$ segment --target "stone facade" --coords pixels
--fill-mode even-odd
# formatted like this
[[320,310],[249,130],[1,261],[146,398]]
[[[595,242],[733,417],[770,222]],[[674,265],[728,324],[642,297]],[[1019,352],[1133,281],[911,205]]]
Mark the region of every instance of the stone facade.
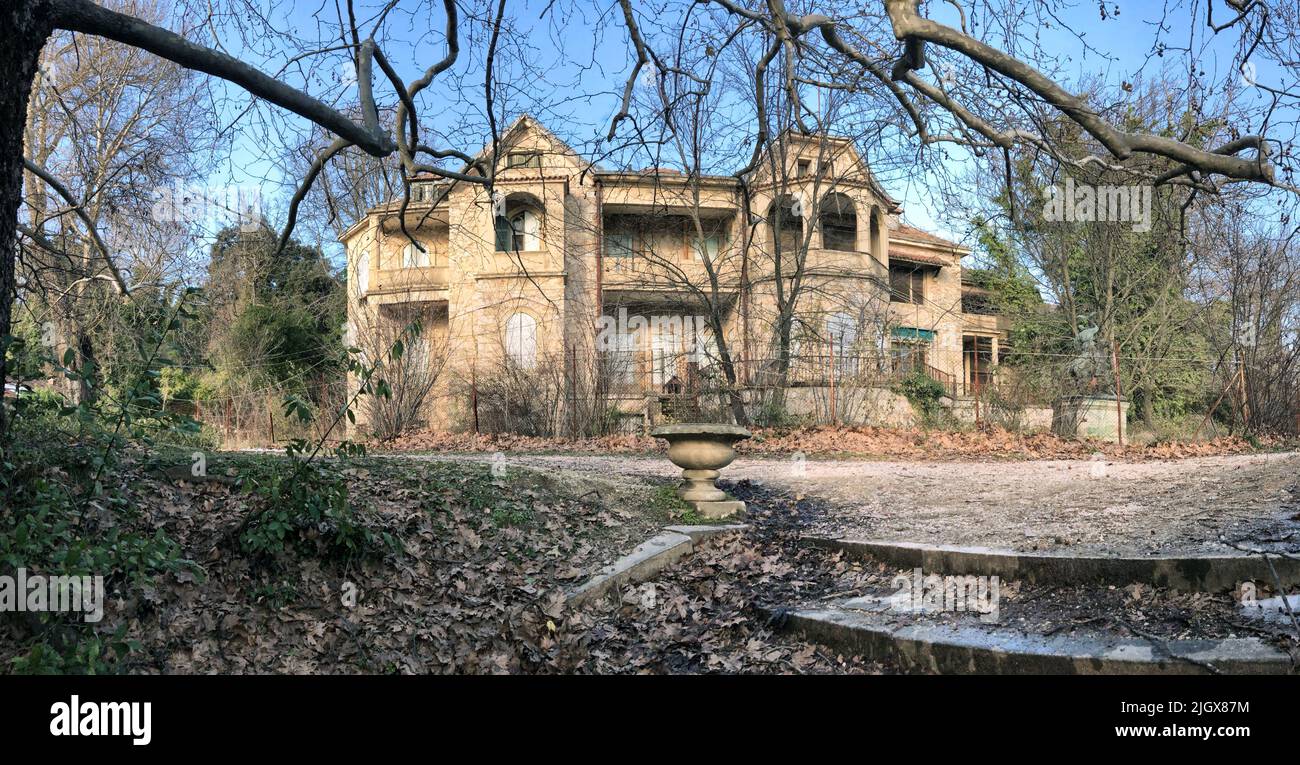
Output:
[[780,365],[781,305],[795,306],[789,314],[789,366],[776,377],[792,386],[868,385],[913,369],[925,371],[959,397],[995,364],[1007,327],[1002,317],[963,313],[962,258],[969,250],[901,223],[901,206],[881,189],[848,140],[790,135],[777,142],[782,157],[765,156],[743,186],[733,177],[688,178],[675,171],[611,172],[590,164],[533,119],[523,116],[502,135],[493,192],[478,184],[418,178],[403,215],[401,200],[377,207],[346,231],[349,339],[377,359],[400,329],[416,318],[423,329],[408,356],[428,366],[427,375],[388,374],[430,385],[420,407],[423,424],[436,429],[473,428],[487,396],[495,410],[512,412],[524,397],[551,422],[529,428],[580,431],[598,408],[633,411],[649,397],[699,389],[722,380],[720,358],[731,356],[738,387],[769,385]]

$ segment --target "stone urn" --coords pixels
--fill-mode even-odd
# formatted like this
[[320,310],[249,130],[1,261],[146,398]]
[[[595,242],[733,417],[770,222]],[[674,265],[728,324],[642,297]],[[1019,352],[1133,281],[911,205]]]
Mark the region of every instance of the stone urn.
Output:
[[683,469],[683,481],[676,494],[690,504],[705,518],[720,518],[745,512],[745,504],[730,498],[715,484],[721,470],[735,459],[734,443],[752,436],[747,429],[738,426],[718,424],[675,424],[653,428],[649,435],[668,441],[668,458],[675,465]]

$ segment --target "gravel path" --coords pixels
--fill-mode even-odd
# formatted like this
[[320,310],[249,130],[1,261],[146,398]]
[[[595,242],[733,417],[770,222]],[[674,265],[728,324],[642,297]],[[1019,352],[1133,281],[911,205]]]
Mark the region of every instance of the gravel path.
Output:
[[[984,546],[1004,549],[1113,554],[1229,553],[1233,549],[1218,541],[1219,536],[1280,550],[1300,551],[1300,453],[1273,453],[1199,458],[1160,462],[1119,462],[1084,460],[955,462],[766,459],[743,457],[723,472],[726,480],[749,480],[824,501],[828,510],[810,525],[809,533],[935,544]],[[544,470],[671,479],[679,473],[666,459],[656,457],[512,454],[504,455],[505,463]],[[460,459],[489,462],[489,454],[465,455],[404,455],[408,459]]]

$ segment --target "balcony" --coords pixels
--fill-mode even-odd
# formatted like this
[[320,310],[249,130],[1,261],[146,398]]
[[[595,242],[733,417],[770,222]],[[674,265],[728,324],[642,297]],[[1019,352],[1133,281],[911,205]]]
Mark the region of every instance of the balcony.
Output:
[[532,275],[550,275],[564,272],[563,253],[559,250],[553,250],[544,245],[537,249],[507,252],[498,250],[493,252],[487,268],[479,271],[479,276],[490,275],[522,275],[526,273]]
[[425,290],[448,290],[448,268],[444,266],[424,267],[385,269],[379,269],[372,271],[369,288],[367,294],[380,294],[394,292]]
[[1011,329],[1011,319],[1005,315],[993,314],[963,313],[961,318],[963,331],[972,331],[1004,334]]

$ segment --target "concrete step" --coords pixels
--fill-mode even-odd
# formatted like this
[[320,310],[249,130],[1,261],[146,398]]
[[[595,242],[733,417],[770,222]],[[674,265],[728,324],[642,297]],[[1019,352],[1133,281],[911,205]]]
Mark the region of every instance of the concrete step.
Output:
[[1300,586],[1300,558],[1271,555],[1268,560],[1258,555],[1114,556],[1034,553],[978,547],[946,546],[862,539],[842,539],[806,536],[806,542],[825,548],[839,550],[858,558],[872,558],[895,566],[907,568],[920,567],[928,574],[998,576],[1005,580],[1019,579],[1026,582],[1059,586],[1082,584],[1108,584],[1121,585],[1139,582],[1186,591],[1203,592],[1225,592],[1235,590],[1242,582],[1257,581],[1274,586],[1273,570],[1286,588]]
[[995,625],[981,624],[975,614],[957,624],[888,612],[887,599],[869,597],[835,602],[826,606],[773,613],[783,628],[842,652],[896,663],[908,671],[954,674],[1286,674],[1294,670],[1289,655],[1257,638],[1239,638],[1161,641],[1102,634],[1080,635],[1037,635]]

